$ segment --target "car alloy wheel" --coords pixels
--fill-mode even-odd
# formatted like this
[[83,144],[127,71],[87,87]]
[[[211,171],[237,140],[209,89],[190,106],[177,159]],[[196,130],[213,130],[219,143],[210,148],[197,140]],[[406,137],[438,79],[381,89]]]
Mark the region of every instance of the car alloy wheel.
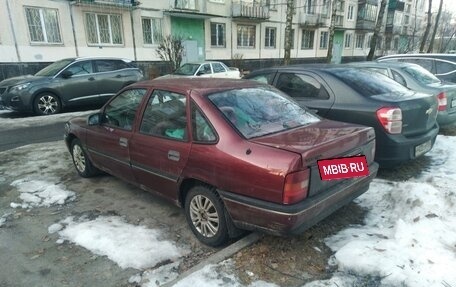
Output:
[[218,246],[226,242],[229,237],[227,225],[226,211],[222,201],[214,189],[205,185],[198,185],[191,188],[186,197],[185,202],[185,211],[187,221],[196,237],[202,242],[210,246]]
[[61,108],[60,102],[58,98],[55,95],[46,93],[47,94],[42,94],[37,97],[35,101],[35,112],[40,115],[47,115],[59,113]]
[[95,167],[94,167],[83,148],[82,147],[81,143],[78,139],[74,139],[71,144],[71,153],[75,167],[80,176],[85,177],[91,177],[99,173],[99,170]]

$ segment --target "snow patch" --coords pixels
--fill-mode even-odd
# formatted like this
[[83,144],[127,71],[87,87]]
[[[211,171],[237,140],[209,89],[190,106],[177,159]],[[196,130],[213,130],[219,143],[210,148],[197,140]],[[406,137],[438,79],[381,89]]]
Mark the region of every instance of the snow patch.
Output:
[[19,197],[22,201],[22,203],[12,203],[9,205],[13,208],[17,208],[20,207],[24,208],[39,207],[48,207],[54,205],[62,205],[66,203],[75,199],[75,193],[71,191],[65,190],[62,186],[42,180],[37,180],[22,179],[14,181],[11,185],[16,187],[21,193]]

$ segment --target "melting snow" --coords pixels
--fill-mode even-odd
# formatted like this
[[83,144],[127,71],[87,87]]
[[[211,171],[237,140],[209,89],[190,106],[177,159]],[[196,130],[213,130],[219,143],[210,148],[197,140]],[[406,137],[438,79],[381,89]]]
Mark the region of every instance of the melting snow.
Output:
[[22,201],[22,203],[12,203],[9,205],[13,208],[22,207],[22,208],[39,207],[41,206],[48,207],[52,205],[62,205],[69,201],[75,200],[75,193],[71,191],[66,190],[61,186],[56,184],[41,180],[35,180],[22,179],[14,181],[10,184],[16,187],[21,193],[19,197]]

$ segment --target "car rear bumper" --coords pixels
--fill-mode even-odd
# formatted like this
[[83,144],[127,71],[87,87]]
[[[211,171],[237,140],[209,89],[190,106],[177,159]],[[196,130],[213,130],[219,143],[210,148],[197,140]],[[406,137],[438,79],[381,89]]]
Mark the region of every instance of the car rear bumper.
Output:
[[370,176],[347,180],[298,204],[288,205],[267,202],[223,191],[219,192],[232,219],[235,225],[239,228],[250,230],[258,230],[277,235],[299,234],[311,227],[368,190],[370,182],[375,178],[378,170],[378,164],[374,162],[369,166]]
[[437,121],[440,127],[452,124],[456,122],[456,110],[450,112],[446,112],[448,111],[439,112],[437,116]]
[[375,160],[379,163],[381,167],[393,167],[400,164],[419,157],[425,154],[415,155],[415,148],[418,146],[430,141],[431,143],[431,147],[433,147],[436,138],[439,131],[439,126],[435,124],[434,128],[425,133],[415,137],[407,137],[402,135],[376,136],[376,151]]

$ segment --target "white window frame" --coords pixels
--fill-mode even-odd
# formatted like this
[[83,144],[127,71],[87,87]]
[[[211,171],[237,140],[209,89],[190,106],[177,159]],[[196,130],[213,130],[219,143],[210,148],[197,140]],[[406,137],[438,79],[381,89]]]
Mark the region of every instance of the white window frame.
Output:
[[[302,33],[301,46],[301,50],[310,50],[314,49],[315,39],[315,30],[311,30],[301,29]],[[311,39],[308,40],[310,41],[305,41],[308,35]],[[304,46],[305,42],[306,43],[312,44],[309,46]]]
[[[247,48],[251,49],[256,47],[256,25],[252,25],[238,24],[237,27],[237,47],[242,49]],[[253,35],[250,35],[252,31]]]
[[328,31],[321,31],[320,34],[320,41],[319,48],[320,50],[324,50],[328,49],[329,33]]
[[[60,26],[59,13],[58,9],[40,7],[36,7],[26,6],[25,8],[24,6],[29,36],[30,42],[34,44],[63,44],[61,30]],[[40,27],[42,31],[43,37],[43,41],[34,41],[32,38],[32,34],[30,28],[30,24],[28,21],[27,13],[27,9],[32,9],[37,10],[39,11],[40,19]],[[57,24],[59,42],[50,42],[48,38],[49,38],[48,33],[46,29],[44,12],[46,10],[52,10],[55,12]]]
[[[85,13],[84,14],[84,24],[86,29],[87,41],[88,45],[91,46],[123,46],[124,44],[123,26],[123,22],[122,15],[120,14],[99,13],[93,12],[87,12]],[[109,39],[109,43],[101,43],[100,26],[98,20],[98,15],[103,15],[108,16]],[[88,15],[91,14],[95,15],[96,34],[97,38],[97,43],[90,43],[89,40],[88,32],[89,27],[87,27],[87,15]],[[114,16],[118,16],[120,20],[120,24],[121,28],[120,35],[121,43],[113,43],[113,34],[111,21],[111,17],[113,17]]]
[[[276,42],[277,32],[277,28],[275,27],[266,27],[265,30],[265,48],[274,49],[276,48]],[[271,33],[273,33],[273,35],[271,38]]]
[[[143,36],[143,44],[146,45],[158,45],[161,38],[163,34],[162,25],[162,19],[160,18],[147,17],[143,17],[142,16],[141,21]],[[151,43],[146,43],[145,36],[143,21],[149,21],[151,29],[150,33]],[[154,34],[156,30],[157,29],[153,29],[158,22],[159,28],[159,35]]]
[[355,37],[355,49],[362,49],[364,48],[364,44],[365,36],[364,34],[356,34]]
[[[220,48],[225,48],[226,46],[226,25],[225,23],[211,22],[210,23],[210,41],[211,47]],[[223,30],[223,43],[218,43],[219,35],[219,30],[217,27],[221,26]],[[215,26],[216,41],[215,46],[212,42],[212,37],[213,33],[212,28],[214,24]]]
[[347,14],[347,20],[349,21],[353,21],[354,19],[354,10],[355,6],[353,5],[348,5]]
[[350,49],[352,45],[352,40],[353,34],[351,33],[346,33],[344,37],[344,48],[346,49]]

